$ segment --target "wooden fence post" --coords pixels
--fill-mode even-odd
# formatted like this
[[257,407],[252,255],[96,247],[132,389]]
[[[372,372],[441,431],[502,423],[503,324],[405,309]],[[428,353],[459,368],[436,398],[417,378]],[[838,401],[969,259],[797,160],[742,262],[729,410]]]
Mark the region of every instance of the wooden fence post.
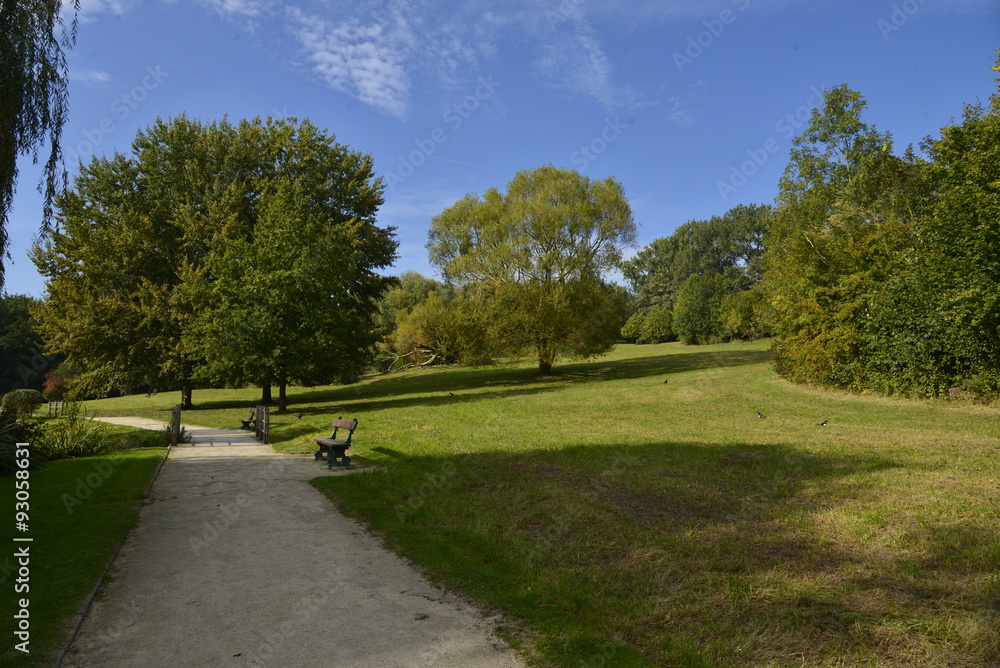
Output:
[[170,437],[170,442],[171,446],[177,446],[180,440],[181,428],[181,418],[182,406],[179,404],[174,406],[171,410]]
[[269,430],[270,424],[269,407],[265,405],[258,405],[256,409],[255,436],[266,444],[269,444]]

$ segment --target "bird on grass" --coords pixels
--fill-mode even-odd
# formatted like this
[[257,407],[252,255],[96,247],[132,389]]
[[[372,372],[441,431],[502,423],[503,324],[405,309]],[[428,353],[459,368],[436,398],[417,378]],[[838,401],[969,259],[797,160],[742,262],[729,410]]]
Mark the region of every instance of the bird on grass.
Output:
[[760,419],[764,419],[767,417],[758,411],[757,412],[757,417]]
[[298,419],[301,419],[303,417],[303,413],[298,413],[297,416]]
[[828,426],[828,422],[827,420],[823,420],[825,421],[821,422],[819,426]]
[[663,382],[663,384],[667,384],[668,383],[668,379],[665,379]]

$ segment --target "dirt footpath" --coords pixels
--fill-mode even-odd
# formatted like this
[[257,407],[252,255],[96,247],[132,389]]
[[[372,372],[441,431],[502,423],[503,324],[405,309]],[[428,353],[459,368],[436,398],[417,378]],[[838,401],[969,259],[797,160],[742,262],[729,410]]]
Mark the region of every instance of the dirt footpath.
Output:
[[430,586],[415,570],[385,548],[360,525],[338,514],[329,501],[306,481],[321,475],[348,475],[305,457],[276,454],[269,446],[257,444],[246,432],[187,427],[194,435],[194,443],[173,448],[152,489],[154,502],[141,510],[139,526],[128,539],[112,570],[113,576],[93,604],[65,660],[63,666],[178,667],[235,666],[373,668],[418,667],[505,668],[526,665],[491,634],[491,622],[466,603]]

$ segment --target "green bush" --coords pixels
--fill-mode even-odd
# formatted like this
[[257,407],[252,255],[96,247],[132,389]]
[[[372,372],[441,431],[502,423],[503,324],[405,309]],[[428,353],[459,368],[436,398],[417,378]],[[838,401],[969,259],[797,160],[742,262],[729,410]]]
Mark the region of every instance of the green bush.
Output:
[[44,401],[42,394],[38,390],[28,389],[17,389],[5,394],[0,402],[0,409],[5,413],[13,413],[15,420],[21,420],[31,417],[35,411]]

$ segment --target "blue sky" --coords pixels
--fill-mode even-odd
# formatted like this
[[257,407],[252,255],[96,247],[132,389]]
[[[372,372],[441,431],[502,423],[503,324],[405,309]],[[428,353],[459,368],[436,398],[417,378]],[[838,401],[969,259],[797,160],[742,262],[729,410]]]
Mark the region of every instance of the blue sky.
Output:
[[[722,213],[739,203],[772,202],[794,136],[801,132],[822,89],[845,83],[868,99],[866,120],[893,134],[897,153],[961,116],[963,104],[987,100],[997,88],[990,68],[1000,41],[1000,2],[993,0],[699,0],[600,2],[596,0],[509,1],[329,0],[84,0],[76,45],[70,53],[70,119],[63,132],[68,168],[74,173],[78,159],[127,150],[137,131],[156,119],[185,113],[205,121],[273,116],[307,118],[356,150],[370,153],[388,185],[379,224],[398,227],[399,257],[391,273],[413,270],[434,276],[425,247],[431,218],[466,194],[504,186],[517,171],[552,164],[578,170],[593,178],[616,177],[624,186],[639,225],[641,247],[687,221]],[[12,244],[6,291],[42,296],[45,287],[26,254],[39,225],[38,168],[25,158],[9,224]]]

